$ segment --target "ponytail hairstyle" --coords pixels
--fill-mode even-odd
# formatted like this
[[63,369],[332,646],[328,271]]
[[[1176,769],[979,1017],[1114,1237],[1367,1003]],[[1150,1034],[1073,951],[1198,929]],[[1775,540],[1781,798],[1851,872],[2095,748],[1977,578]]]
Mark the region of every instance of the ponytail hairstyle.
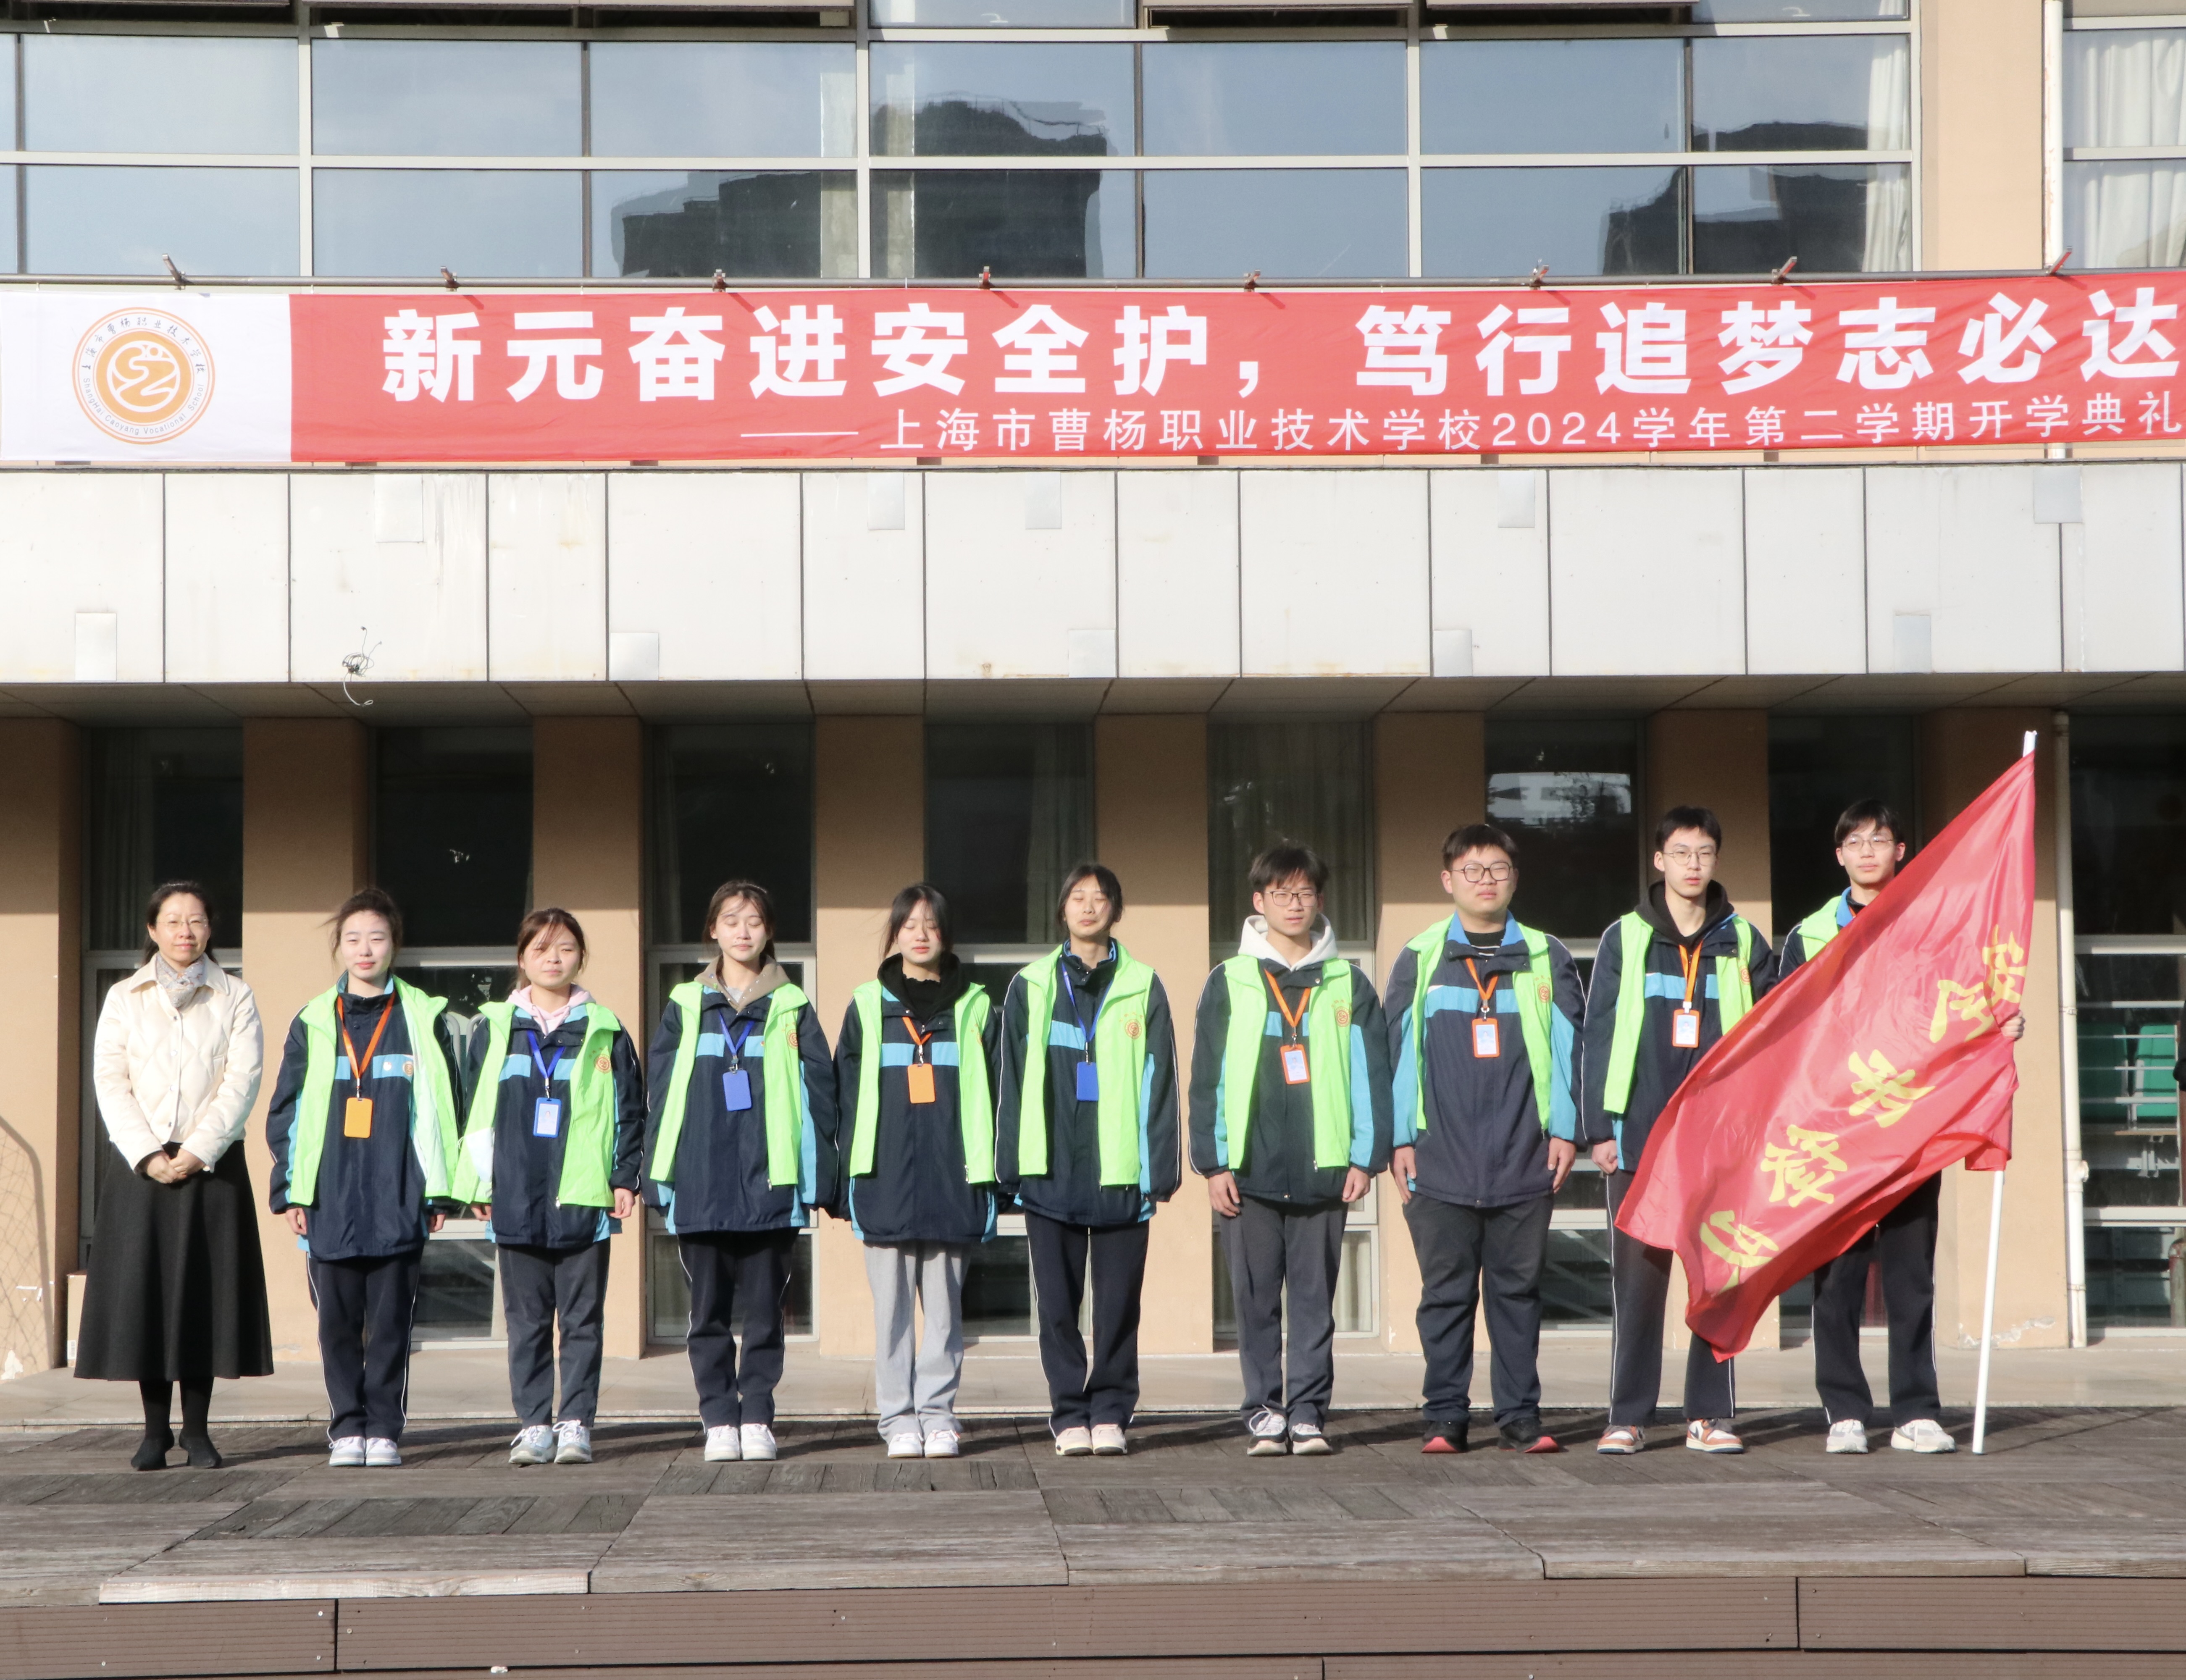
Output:
[[525,952],[544,933],[558,928],[569,932],[580,954],[577,972],[580,972],[588,959],[588,945],[581,926],[571,912],[558,907],[541,907],[528,911],[518,926],[515,948],[518,972],[518,986],[527,984],[522,975],[522,960]]
[[1112,922],[1120,922],[1124,916],[1125,902],[1124,889],[1118,877],[1107,866],[1096,862],[1083,862],[1073,867],[1064,877],[1057,898],[1054,916],[1058,929],[1064,927],[1064,915],[1074,888],[1084,881],[1093,879],[1111,904]]
[[149,895],[144,917],[147,936],[139,960],[140,964],[150,962],[158,952],[157,943],[149,933],[168,899],[181,896],[194,896],[204,910],[209,925],[207,940],[199,955],[206,961],[217,961],[210,937],[210,925],[213,917],[213,904],[205,887],[198,882],[185,879],[167,882],[156,886]]
[[358,914],[372,913],[382,917],[389,927],[395,955],[398,956],[403,944],[403,925],[401,913],[394,898],[379,887],[366,887],[354,893],[343,902],[330,918],[330,950],[339,961],[340,936],[347,921]]
[[716,924],[725,907],[739,899],[759,915],[768,936],[759,957],[760,967],[776,960],[775,941],[776,915],[771,894],[764,886],[749,880],[732,879],[717,887],[709,899],[703,923],[704,936],[709,942],[715,939]]
[[953,934],[951,914],[946,899],[938,888],[924,882],[909,884],[895,896],[890,909],[887,929],[881,946],[883,960],[893,952],[897,937],[911,914],[922,904],[927,906],[938,930],[943,955],[953,954]]

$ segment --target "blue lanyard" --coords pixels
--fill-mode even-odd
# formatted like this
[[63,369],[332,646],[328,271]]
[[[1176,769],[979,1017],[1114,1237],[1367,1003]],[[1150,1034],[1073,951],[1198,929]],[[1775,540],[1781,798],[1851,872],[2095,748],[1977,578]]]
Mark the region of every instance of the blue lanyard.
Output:
[[754,1029],[756,1023],[747,1019],[743,1024],[744,1030],[741,1036],[727,1039],[731,1068],[740,1067],[742,1050]]
[[1066,959],[1059,963],[1074,1023],[1079,1025],[1083,1039],[1083,1059],[1090,1062],[1095,1058],[1094,1034],[1109,990],[1113,989],[1113,980],[1097,994],[1091,1023],[1087,1023],[1080,1014],[1075,989]]
[[535,1026],[526,1028],[530,1042],[530,1051],[534,1066],[546,1084],[551,1087],[566,1056],[566,1047],[557,1047],[553,1062],[550,1065],[545,1061],[541,1052],[541,1039]]

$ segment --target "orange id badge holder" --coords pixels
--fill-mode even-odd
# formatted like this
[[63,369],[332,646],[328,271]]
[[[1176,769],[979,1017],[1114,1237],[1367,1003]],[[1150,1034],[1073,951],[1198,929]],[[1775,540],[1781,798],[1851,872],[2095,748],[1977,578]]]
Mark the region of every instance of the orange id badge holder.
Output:
[[1292,1085],[1304,1084],[1309,1082],[1306,1046],[1302,1044],[1286,1044],[1281,1048],[1281,1064],[1286,1084]]
[[934,1069],[933,1064],[923,1062],[912,1062],[906,1068],[909,1101],[915,1105],[928,1105],[937,1100]]
[[1696,1008],[1679,1008],[1673,1012],[1672,1048],[1682,1050],[1697,1050],[1700,1044],[1701,1012]]
[[371,1134],[373,1106],[373,1100],[367,1097],[354,1096],[345,1100],[342,1134],[346,1138],[357,1140],[368,1139]]
[[1492,1017],[1478,1016],[1471,1022],[1472,1053],[1477,1059],[1494,1059],[1499,1057],[1499,1023]]

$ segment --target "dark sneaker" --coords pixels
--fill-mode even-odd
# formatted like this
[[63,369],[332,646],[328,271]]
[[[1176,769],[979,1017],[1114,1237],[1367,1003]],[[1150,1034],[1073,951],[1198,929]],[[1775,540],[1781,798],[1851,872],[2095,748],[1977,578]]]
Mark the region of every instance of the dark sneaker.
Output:
[[1539,1418],[1530,1418],[1502,1425],[1499,1432],[1502,1449],[1527,1453],[1556,1453],[1562,1450],[1553,1436],[1544,1431]]
[[1467,1450],[1467,1424],[1464,1421],[1430,1422],[1426,1427],[1421,1453],[1430,1454],[1450,1454],[1461,1453]]

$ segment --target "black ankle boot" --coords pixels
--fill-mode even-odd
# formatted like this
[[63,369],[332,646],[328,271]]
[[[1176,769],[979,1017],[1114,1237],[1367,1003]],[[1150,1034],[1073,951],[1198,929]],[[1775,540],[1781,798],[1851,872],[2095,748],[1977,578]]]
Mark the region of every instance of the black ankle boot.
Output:
[[224,1466],[224,1459],[207,1435],[191,1435],[186,1433],[180,1437],[180,1443],[187,1452],[188,1468],[215,1470]]
[[166,1468],[166,1453],[174,1443],[175,1438],[171,1429],[163,1428],[156,1431],[148,1431],[131,1459],[132,1468],[141,1471]]

